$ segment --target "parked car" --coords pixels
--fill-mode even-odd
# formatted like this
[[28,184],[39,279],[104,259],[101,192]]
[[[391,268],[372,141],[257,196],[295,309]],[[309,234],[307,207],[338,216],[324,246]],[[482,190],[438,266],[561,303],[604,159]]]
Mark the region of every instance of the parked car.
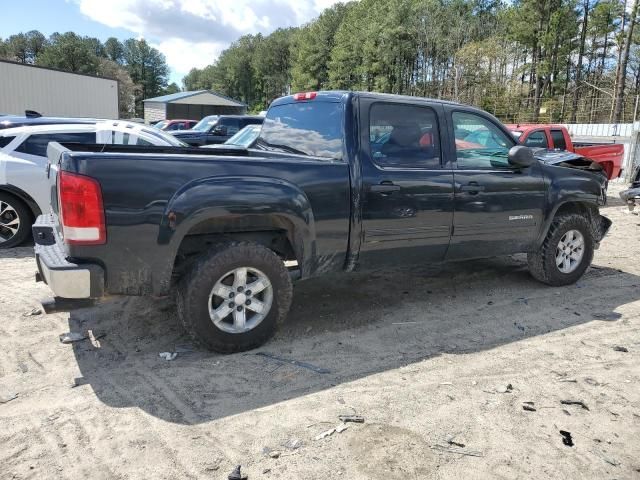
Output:
[[628,205],[629,209],[633,211],[635,207],[640,199],[640,164],[635,166],[635,168],[631,176],[631,183],[630,188],[621,192],[620,195],[621,199]]
[[104,121],[99,123],[60,124],[25,126],[0,130],[0,248],[9,248],[20,244],[30,235],[32,222],[40,213],[49,211],[50,192],[45,170],[48,164],[46,154],[47,144],[52,141],[64,143],[69,142],[110,144],[184,146],[186,145],[170,135],[151,128],[120,121]]
[[538,148],[565,150],[579,154],[600,164],[609,180],[618,178],[621,174],[624,152],[624,145],[611,143],[603,144],[573,142],[566,127],[559,125],[526,124],[528,125],[506,125],[522,145]]
[[[250,349],[267,341],[291,304],[292,281],[337,272],[526,253],[532,277],[552,286],[568,285],[581,278],[611,223],[598,212],[606,200],[606,178],[567,162],[551,165],[535,159],[530,148],[518,145],[508,130],[489,114],[473,107],[435,100],[371,93],[343,92],[309,92],[280,98],[272,103],[254,148],[230,150],[198,149],[198,153],[138,153],[121,146],[48,146],[49,161],[60,168],[58,178],[51,177],[52,214],[40,216],[33,228],[39,274],[57,296],[67,298],[98,298],[104,295],[177,294],[178,314],[187,331],[212,350],[228,352]],[[456,146],[459,134],[477,131],[476,144]],[[377,151],[371,148],[380,131],[390,133]]]
[[152,125],[160,130],[173,132],[174,131],[189,130],[193,128],[198,122],[197,120],[174,119],[170,120],[162,120]]
[[191,145],[198,146],[210,144],[218,144],[223,143],[229,139],[248,124],[262,124],[265,118],[258,116],[249,116],[215,115],[204,118],[190,130],[171,132],[179,139]]
[[204,146],[201,148],[227,148],[231,147],[244,148],[250,148],[258,137],[261,129],[261,124],[251,124],[246,126],[229,139],[222,144],[213,144]]

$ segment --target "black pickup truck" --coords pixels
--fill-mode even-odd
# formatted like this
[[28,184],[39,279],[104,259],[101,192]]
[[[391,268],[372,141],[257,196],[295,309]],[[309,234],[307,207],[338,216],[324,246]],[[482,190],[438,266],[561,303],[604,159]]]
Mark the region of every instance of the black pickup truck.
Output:
[[166,295],[176,291],[179,315],[187,331],[211,349],[223,352],[242,351],[262,344],[274,333],[277,322],[286,316],[292,298],[292,281],[329,273],[409,264],[452,261],[526,252],[532,276],[554,287],[576,282],[589,266],[594,252],[611,223],[598,212],[606,200],[606,177],[589,169],[589,162],[536,160],[528,147],[518,146],[508,130],[492,116],[475,108],[436,100],[369,93],[339,92],[309,92],[281,98],[273,102],[252,150],[211,150],[156,147],[68,145],[49,144],[49,175],[52,188],[52,213],[39,217],[33,228],[38,274],[60,298],[94,298],[110,295]]

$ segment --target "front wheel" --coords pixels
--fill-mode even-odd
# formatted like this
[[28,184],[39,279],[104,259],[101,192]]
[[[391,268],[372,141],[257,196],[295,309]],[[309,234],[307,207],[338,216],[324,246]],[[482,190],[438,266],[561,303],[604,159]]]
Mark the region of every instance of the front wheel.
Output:
[[13,196],[0,191],[0,249],[5,248],[11,248],[19,245],[27,239],[30,233],[32,222],[32,217],[31,213],[24,203]]
[[290,306],[292,294],[292,284],[282,260],[270,250],[260,245],[242,242],[234,242],[221,245],[196,263],[180,282],[177,298],[178,314],[187,332],[195,339],[211,350],[223,353],[230,353],[252,349],[266,342],[274,334],[278,322],[286,316]]
[[528,263],[530,272],[534,278],[544,283],[554,286],[561,286],[575,283],[584,273],[591,263],[594,251],[594,240],[591,227],[588,221],[584,216],[577,214],[560,215],[554,219],[547,235],[540,249],[536,252],[528,253]]

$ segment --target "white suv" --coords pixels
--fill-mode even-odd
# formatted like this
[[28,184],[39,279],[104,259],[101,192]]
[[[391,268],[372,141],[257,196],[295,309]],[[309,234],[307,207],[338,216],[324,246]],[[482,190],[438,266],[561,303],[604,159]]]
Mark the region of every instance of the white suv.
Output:
[[38,215],[49,211],[50,189],[46,176],[47,158],[47,147],[49,142],[70,143],[175,146],[187,146],[183,142],[170,135],[151,127],[123,121],[101,121],[94,124],[66,124],[31,126],[25,126],[0,130],[0,248],[9,248],[20,244],[29,236],[32,223]]

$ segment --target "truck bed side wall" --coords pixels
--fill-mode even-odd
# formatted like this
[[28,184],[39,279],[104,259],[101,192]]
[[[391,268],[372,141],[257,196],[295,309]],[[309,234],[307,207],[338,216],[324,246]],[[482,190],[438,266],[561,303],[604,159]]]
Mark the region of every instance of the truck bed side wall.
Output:
[[[63,156],[63,169],[91,176],[99,180],[102,189],[107,225],[107,245],[68,247],[70,256],[100,263],[106,268],[106,290],[112,294],[166,294],[169,289],[174,260],[182,238],[197,224],[214,218],[220,234],[232,234],[234,230],[249,231],[272,228],[287,229],[304,276],[312,276],[317,272],[340,271],[345,263],[349,233],[350,197],[348,165],[296,156],[244,157],[205,157],[144,154],[132,156],[125,154],[87,154],[78,152]],[[111,245],[122,246],[117,253]]]

